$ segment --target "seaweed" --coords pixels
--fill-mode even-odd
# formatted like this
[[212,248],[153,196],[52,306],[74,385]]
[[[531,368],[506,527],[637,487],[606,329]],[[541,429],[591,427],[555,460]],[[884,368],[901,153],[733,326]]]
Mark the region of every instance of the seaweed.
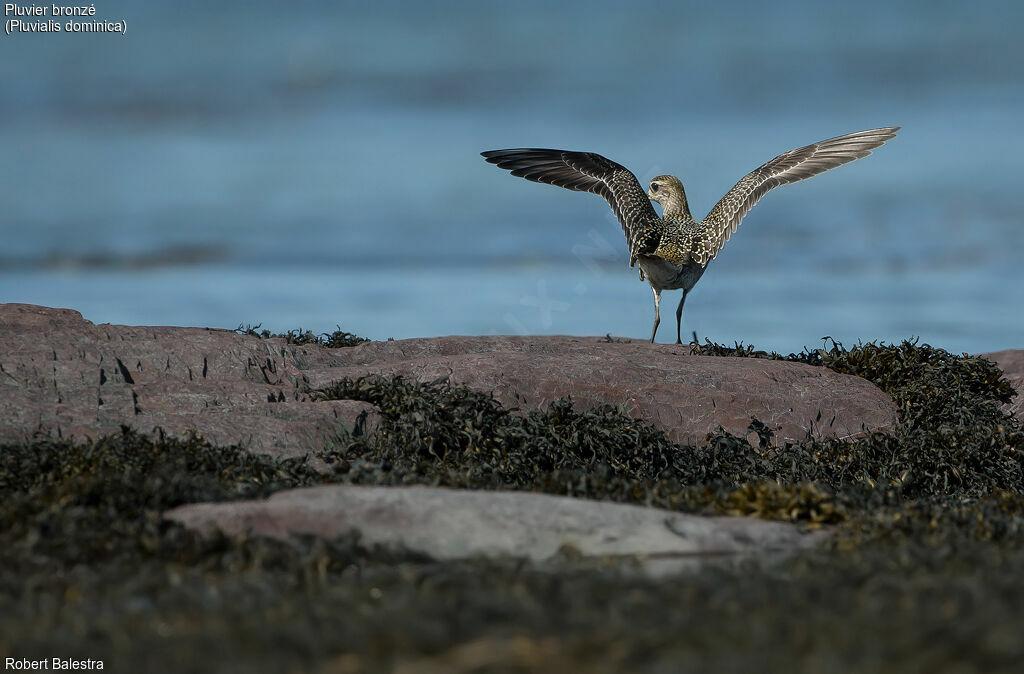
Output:
[[[867,378],[893,395],[899,421],[891,433],[778,444],[771,428],[753,419],[744,438],[716,430],[697,446],[682,446],[615,406],[581,410],[565,399],[540,410],[507,409],[491,396],[443,381],[418,382],[398,377],[343,380],[321,390],[320,397],[364,400],[376,405],[382,418],[373,432],[348,435],[322,457],[330,468],[321,472],[302,459],[277,460],[190,437],[143,436],[129,430],[85,444],[49,439],[0,447],[0,653],[14,658],[93,657],[125,670],[378,672],[811,670],[900,672],[920,670],[1011,671],[1024,655],[1019,606],[1024,604],[1024,490],[1021,423],[999,409],[1013,392],[992,363],[909,341],[898,345],[825,343],[825,348],[782,356],[744,346],[692,345],[704,355],[784,358]],[[281,489],[334,482],[370,484],[441,484],[459,488],[532,490],[690,511],[762,517],[833,529],[827,545],[782,563],[710,568],[660,579],[588,564],[569,555],[552,566],[505,558],[436,562],[408,550],[365,546],[356,533],[332,541],[302,536],[288,543],[257,537],[200,536],[161,518],[164,510],[184,503],[260,497]]]
[[[374,404],[384,417],[374,441],[327,453],[324,458],[350,481],[384,484],[422,483],[471,488],[537,489],[554,493],[643,503],[686,510],[771,513],[783,519],[832,522],[853,510],[868,510],[881,501],[934,497],[952,499],[975,497],[998,490],[1018,493],[1022,487],[1021,451],[1024,441],[1018,420],[1003,413],[998,405],[1009,400],[1013,391],[994,364],[907,341],[899,345],[862,344],[848,351],[834,341],[830,348],[785,357],[868,378],[895,397],[900,421],[893,433],[873,433],[856,440],[812,439],[779,447],[772,444],[772,430],[755,418],[747,432],[758,437],[758,446],[719,429],[700,446],[681,447],[654,428],[609,405],[579,412],[567,398],[521,415],[503,407],[491,396],[440,380],[424,383],[398,377],[347,379],[320,390],[322,398],[362,400]],[[736,494],[773,499],[781,488],[804,507],[779,507],[756,503],[739,508]],[[702,353],[749,357],[783,358],[738,345],[733,349],[710,344]],[[773,484],[769,490],[751,486]]]
[[261,324],[240,324],[234,331],[239,334],[258,337],[262,339],[279,338],[284,339],[286,343],[296,345],[316,345],[331,349],[357,346],[370,340],[342,330],[339,325],[334,332],[317,334],[309,330],[301,328],[290,330],[285,333],[273,333],[266,329],[261,329]]

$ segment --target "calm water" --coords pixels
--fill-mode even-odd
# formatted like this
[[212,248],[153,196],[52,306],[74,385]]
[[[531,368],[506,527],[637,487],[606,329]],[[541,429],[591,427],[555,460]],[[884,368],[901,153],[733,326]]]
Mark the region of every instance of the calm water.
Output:
[[[772,192],[752,211],[687,301],[684,332],[787,351],[820,344],[819,338],[900,340],[912,336],[957,352],[1024,347],[1024,215],[1019,186],[1024,170],[1024,51],[1019,38],[1024,6],[1018,3],[857,3],[823,9],[809,2],[730,3],[728,8],[641,1],[627,11],[598,3],[384,3],[105,3],[96,4],[99,18],[128,21],[128,35],[0,34],[0,301],[72,307],[96,322],[232,327],[253,322],[275,330],[341,328],[374,338],[459,334],[540,333],[649,335],[652,294],[629,267],[622,233],[601,198],[514,179],[480,160],[480,150],[519,145],[598,151],[632,168],[642,182],[667,171],[684,180],[695,215],[703,215],[739,177],[783,150],[846,132],[890,124],[904,126],[898,137],[865,160]],[[671,293],[659,337],[669,342],[677,293]]]

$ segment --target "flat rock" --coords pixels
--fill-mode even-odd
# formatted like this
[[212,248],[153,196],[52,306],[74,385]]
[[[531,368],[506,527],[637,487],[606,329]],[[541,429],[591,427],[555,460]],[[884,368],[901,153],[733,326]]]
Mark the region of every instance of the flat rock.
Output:
[[1003,370],[1004,374],[1017,394],[1010,402],[1005,404],[1002,408],[1008,413],[1013,414],[1024,421],[1024,349],[1012,349],[996,352],[981,354],[981,356],[990,360]]
[[264,339],[227,330],[197,328],[94,325],[75,311],[18,304],[0,304],[0,415],[0,442],[19,442],[36,435],[79,439],[94,438],[120,430],[122,424],[148,434],[161,427],[169,434],[197,433],[217,445],[240,444],[253,451],[285,456],[302,455],[325,446],[350,429],[361,412],[371,413],[370,427],[376,417],[372,405],[355,401],[311,402],[303,372],[310,364],[323,365],[333,362],[324,348],[286,344],[282,339]]
[[370,429],[378,420],[369,404],[351,401],[312,401],[307,391],[346,377],[400,374],[427,381],[448,375],[454,382],[492,393],[504,404],[522,409],[539,408],[568,395],[582,408],[611,403],[665,430],[674,440],[695,443],[719,426],[741,435],[754,417],[779,429],[779,440],[800,440],[808,434],[848,436],[867,430],[886,430],[895,423],[895,407],[890,397],[866,380],[821,368],[776,361],[690,355],[688,347],[570,337],[444,337],[368,343],[352,348],[329,349],[215,329],[94,325],[75,311],[17,304],[0,304],[0,420],[0,442],[18,442],[37,434],[81,439],[118,431],[123,424],[146,433],[159,426],[169,433],[196,432],[217,444],[240,444],[252,450],[282,455],[300,455],[329,446],[366,411]]
[[818,544],[824,533],[804,533],[791,524],[744,517],[705,517],[652,508],[525,492],[481,492],[429,487],[385,487],[331,485],[280,491],[265,500],[185,505],[165,513],[165,517],[198,531],[219,530],[231,536],[243,532],[285,539],[298,534],[311,534],[330,539],[354,530],[361,531],[363,543],[401,546],[441,561],[481,556],[514,556],[543,562],[568,548],[585,557],[636,557],[655,573],[678,569],[681,563],[697,563],[712,558],[740,555],[777,556]]
[[779,429],[777,439],[794,442],[809,435],[849,437],[866,431],[884,431],[895,425],[895,406],[890,397],[865,379],[803,364],[759,359],[691,355],[688,346],[650,344],[646,342],[611,342],[603,338],[545,337],[449,337],[368,343],[338,353],[339,365],[325,370],[310,369],[306,374],[313,386],[323,386],[343,376],[354,378],[368,374],[403,375],[426,381],[444,377],[478,390],[491,391],[504,405],[538,409],[561,397],[570,396],[578,407],[588,408],[604,404],[622,405],[627,412],[665,430],[672,439],[685,443],[698,443],[719,426],[743,436],[753,417]]

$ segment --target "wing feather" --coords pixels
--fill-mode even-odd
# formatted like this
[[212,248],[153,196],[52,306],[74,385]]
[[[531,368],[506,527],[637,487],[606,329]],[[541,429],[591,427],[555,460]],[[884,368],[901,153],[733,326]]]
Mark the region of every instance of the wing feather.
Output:
[[621,225],[629,245],[632,267],[638,255],[650,253],[656,248],[660,234],[660,220],[644,190],[633,173],[621,165],[595,153],[533,148],[490,150],[481,154],[488,162],[510,171],[512,175],[533,181],[550,184],[576,191],[585,191],[599,195],[608,202]]
[[702,265],[714,258],[735,231],[747,212],[772,188],[805,179],[841,165],[869,155],[871,151],[895,136],[900,127],[885,127],[843,135],[789,151],[772,159],[745,176],[718,202],[701,224],[704,231],[703,244],[694,251],[694,256]]

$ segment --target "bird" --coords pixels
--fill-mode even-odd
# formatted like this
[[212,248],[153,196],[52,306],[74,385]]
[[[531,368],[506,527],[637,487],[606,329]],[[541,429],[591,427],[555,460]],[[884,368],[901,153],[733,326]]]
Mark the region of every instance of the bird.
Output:
[[[635,175],[623,166],[597,153],[535,148],[515,148],[481,152],[486,161],[527,180],[597,194],[608,202],[622,227],[629,248],[631,268],[639,264],[639,279],[648,281],[654,293],[654,320],[650,341],[654,343],[660,322],[661,295],[664,290],[683,289],[683,294],[676,311],[677,344],[681,344],[681,318],[686,297],[735,231],[748,211],[772,188],[802,180],[863,157],[895,136],[900,127],[891,126],[850,133],[787,151],[766,162],[739,180],[711,210],[703,220],[697,221],[691,215],[682,181],[673,175],[660,175],[650,180],[646,193]],[[662,216],[658,216],[651,202],[661,205]]]

